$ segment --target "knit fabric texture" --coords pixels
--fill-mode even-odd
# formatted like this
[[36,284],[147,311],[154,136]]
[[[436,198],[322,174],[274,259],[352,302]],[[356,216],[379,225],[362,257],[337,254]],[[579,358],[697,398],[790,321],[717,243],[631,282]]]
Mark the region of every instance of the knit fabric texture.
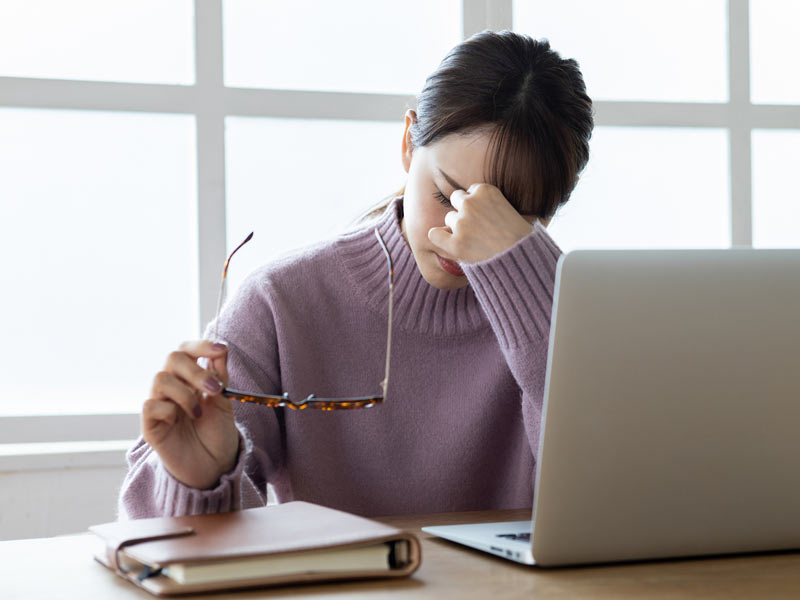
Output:
[[518,244],[485,262],[461,265],[470,285],[450,292],[430,286],[422,277],[400,227],[403,199],[395,199],[378,221],[287,256],[252,272],[226,305],[220,317],[219,336],[229,344],[228,367],[232,389],[272,394],[289,393],[292,398],[365,396],[379,393],[384,374],[388,315],[388,271],[386,258],[372,230],[379,229],[394,261],[395,279],[390,382],[385,402],[370,409],[331,411],[277,409],[237,402],[234,408],[240,439],[238,462],[213,488],[201,490],[184,485],[166,470],[157,455],[141,438],[127,454],[129,470],[118,499],[120,519],[222,512],[265,505],[268,485],[272,485],[278,501],[304,500],[366,516],[519,508],[532,506],[556,265],[561,252],[539,222]]

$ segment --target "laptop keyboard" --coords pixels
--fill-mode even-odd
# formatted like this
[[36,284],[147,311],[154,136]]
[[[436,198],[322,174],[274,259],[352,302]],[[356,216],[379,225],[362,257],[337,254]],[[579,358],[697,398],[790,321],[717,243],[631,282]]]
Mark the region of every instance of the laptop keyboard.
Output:
[[522,532],[520,533],[498,534],[497,533],[496,537],[506,538],[504,539],[526,542],[530,542],[531,536],[531,532]]

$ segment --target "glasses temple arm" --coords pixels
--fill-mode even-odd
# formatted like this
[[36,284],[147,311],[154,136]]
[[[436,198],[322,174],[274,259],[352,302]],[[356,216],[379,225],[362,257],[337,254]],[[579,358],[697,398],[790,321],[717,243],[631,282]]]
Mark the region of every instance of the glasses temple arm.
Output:
[[385,375],[384,379],[380,384],[382,388],[384,397],[387,397],[387,390],[389,382],[390,362],[391,339],[392,327],[393,297],[393,282],[390,281],[389,297],[388,318],[387,346],[386,353]]
[[388,319],[387,342],[385,376],[380,385],[383,391],[384,399],[387,395],[387,391],[389,382],[390,357],[392,325],[393,301],[393,291],[394,275],[393,262],[391,256],[381,235],[378,228],[374,228],[374,233],[387,259],[389,270],[389,298]]
[[223,301],[227,278],[227,272],[230,261],[235,253],[246,243],[252,239],[254,232],[251,232],[230,254],[227,258],[224,264],[218,297],[214,323],[214,328],[212,341],[218,341],[218,336],[219,318]]
[[226,277],[224,276],[222,277],[220,286],[219,291],[214,323],[214,328],[212,336],[212,341],[218,341],[219,317],[223,300],[226,281]]

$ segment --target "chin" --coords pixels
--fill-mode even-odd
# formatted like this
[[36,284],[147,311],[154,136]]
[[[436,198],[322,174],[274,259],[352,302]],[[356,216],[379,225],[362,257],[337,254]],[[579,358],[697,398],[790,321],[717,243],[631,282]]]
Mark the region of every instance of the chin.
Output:
[[438,267],[427,271],[421,271],[423,278],[431,285],[442,290],[453,290],[468,286],[470,284],[465,275],[459,277],[446,273]]
[[431,284],[439,289],[444,290],[454,290],[462,288],[468,286],[469,282],[466,277],[454,278],[450,276],[451,281],[443,284]]

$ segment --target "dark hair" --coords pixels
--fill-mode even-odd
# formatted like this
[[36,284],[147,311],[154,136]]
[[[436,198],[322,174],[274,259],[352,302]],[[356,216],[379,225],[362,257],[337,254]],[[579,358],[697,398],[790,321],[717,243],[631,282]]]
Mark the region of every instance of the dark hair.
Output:
[[[564,58],[551,49],[548,41],[509,31],[484,31],[474,35],[453,48],[429,77],[417,99],[417,122],[411,126],[411,142],[416,147],[426,146],[450,134],[470,134],[485,128],[491,132],[493,160],[486,180],[498,187],[519,213],[547,219],[568,200],[589,157],[589,143],[593,127],[592,101],[589,97],[577,61]],[[384,204],[366,214],[372,216],[382,211]]]
[[427,81],[417,100],[417,122],[410,128],[413,146],[425,146],[453,133],[471,133],[482,128],[491,127],[494,159],[487,175],[490,183],[497,186],[520,213],[548,219],[568,200],[589,157],[589,143],[593,127],[592,107],[577,61],[564,58],[550,48],[549,42],[509,31],[494,32],[485,31],[474,35],[451,50]]

